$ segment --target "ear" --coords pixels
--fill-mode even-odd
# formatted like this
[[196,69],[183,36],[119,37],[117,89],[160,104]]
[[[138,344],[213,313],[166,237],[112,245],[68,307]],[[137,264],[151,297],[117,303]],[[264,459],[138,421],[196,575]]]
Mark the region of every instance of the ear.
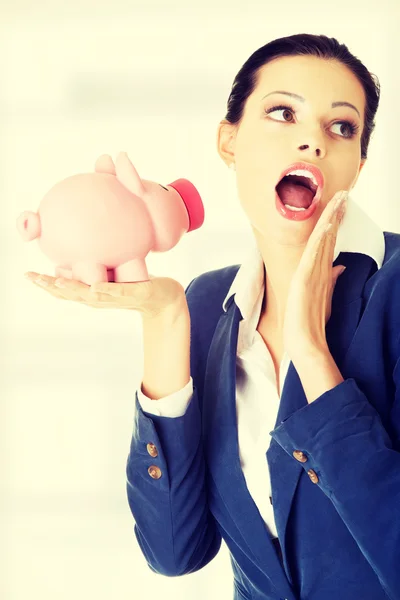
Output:
[[106,173],[116,175],[115,165],[111,156],[107,154],[102,154],[104,155],[99,156],[95,164],[95,171],[101,173]]
[[361,172],[361,171],[365,164],[367,159],[362,159],[360,163],[359,171],[358,172],[355,179],[352,184],[350,189],[354,188]]
[[235,142],[237,131],[237,126],[232,124],[225,120],[223,120],[218,124],[217,135],[217,149],[220,156],[225,163],[228,167],[233,162],[235,162],[235,156],[234,152],[235,146]]
[[139,175],[129,158],[126,152],[119,152],[115,162],[116,172],[116,176],[120,183],[129,191],[141,198],[145,195],[145,188]]

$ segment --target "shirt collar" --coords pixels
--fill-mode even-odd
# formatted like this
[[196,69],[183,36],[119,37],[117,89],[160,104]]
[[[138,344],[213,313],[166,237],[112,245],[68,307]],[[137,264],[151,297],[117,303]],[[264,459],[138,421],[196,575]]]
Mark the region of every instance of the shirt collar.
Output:
[[[334,251],[333,263],[341,252],[352,252],[365,254],[374,259],[379,270],[382,266],[385,253],[385,238],[382,230],[361,208],[349,195],[347,202],[346,212],[339,228]],[[243,319],[248,319],[253,313],[256,304],[259,300],[261,289],[264,285],[264,263],[258,247],[255,242],[240,267],[225,298],[222,307],[226,313],[228,300],[235,294],[235,302],[241,312]]]

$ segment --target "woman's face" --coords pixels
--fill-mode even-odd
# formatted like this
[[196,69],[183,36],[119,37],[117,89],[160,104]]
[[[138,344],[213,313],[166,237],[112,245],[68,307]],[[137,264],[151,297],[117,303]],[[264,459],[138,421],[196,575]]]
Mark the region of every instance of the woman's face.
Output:
[[[225,162],[235,161],[239,199],[253,227],[263,235],[288,240],[287,233],[297,244],[307,239],[327,204],[338,190],[350,190],[355,184],[363,164],[361,160],[360,141],[364,123],[365,94],[362,86],[354,75],[343,65],[336,61],[328,61],[312,56],[292,56],[279,58],[261,67],[258,84],[247,100],[240,125],[220,128],[218,136],[219,153]],[[284,168],[299,160],[314,164],[323,172],[325,184],[320,203],[312,216],[304,221],[293,221],[285,219],[278,211],[275,205],[275,189]],[[350,121],[358,125],[358,131],[350,138],[351,128],[339,121]],[[272,92],[279,90],[301,95],[303,100]],[[358,112],[349,106],[331,107],[334,102],[346,102],[354,105]],[[286,105],[294,109],[280,109],[265,113],[275,105]]]

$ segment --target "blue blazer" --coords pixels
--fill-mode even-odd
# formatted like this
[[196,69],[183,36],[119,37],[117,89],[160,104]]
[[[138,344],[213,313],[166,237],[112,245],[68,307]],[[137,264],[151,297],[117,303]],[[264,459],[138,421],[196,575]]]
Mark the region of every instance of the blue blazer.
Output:
[[[348,267],[337,281],[332,300],[332,312],[326,328],[327,343],[344,381],[308,405],[298,374],[291,362],[284,385],[276,422],[266,457],[270,472],[274,513],[284,560],[283,568],[262,517],[248,491],[239,459],[235,398],[235,377],[238,328],[242,316],[232,297],[225,314],[221,305],[239,268],[238,264],[199,275],[185,289],[191,317],[191,373],[194,385],[193,397],[184,416],[174,418],[155,416],[142,410],[136,394],[136,414],[126,471],[128,503],[135,521],[135,535],[149,567],[155,572],[173,577],[198,571],[216,556],[223,538],[229,548],[234,578],[234,600],[400,600],[400,234],[385,232],[385,258],[380,270],[373,259],[361,253],[341,252],[334,263]],[[301,463],[294,455],[295,450],[303,452],[307,460]],[[319,479],[315,484],[306,471],[313,468]]]

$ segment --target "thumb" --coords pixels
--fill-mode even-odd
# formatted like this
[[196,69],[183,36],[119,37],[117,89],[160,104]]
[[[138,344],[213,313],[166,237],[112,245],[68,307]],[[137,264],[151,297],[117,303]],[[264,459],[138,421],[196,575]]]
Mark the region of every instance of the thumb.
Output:
[[341,274],[345,271],[346,267],[342,265],[339,265],[333,269],[333,282],[335,286],[337,281],[337,280]]

